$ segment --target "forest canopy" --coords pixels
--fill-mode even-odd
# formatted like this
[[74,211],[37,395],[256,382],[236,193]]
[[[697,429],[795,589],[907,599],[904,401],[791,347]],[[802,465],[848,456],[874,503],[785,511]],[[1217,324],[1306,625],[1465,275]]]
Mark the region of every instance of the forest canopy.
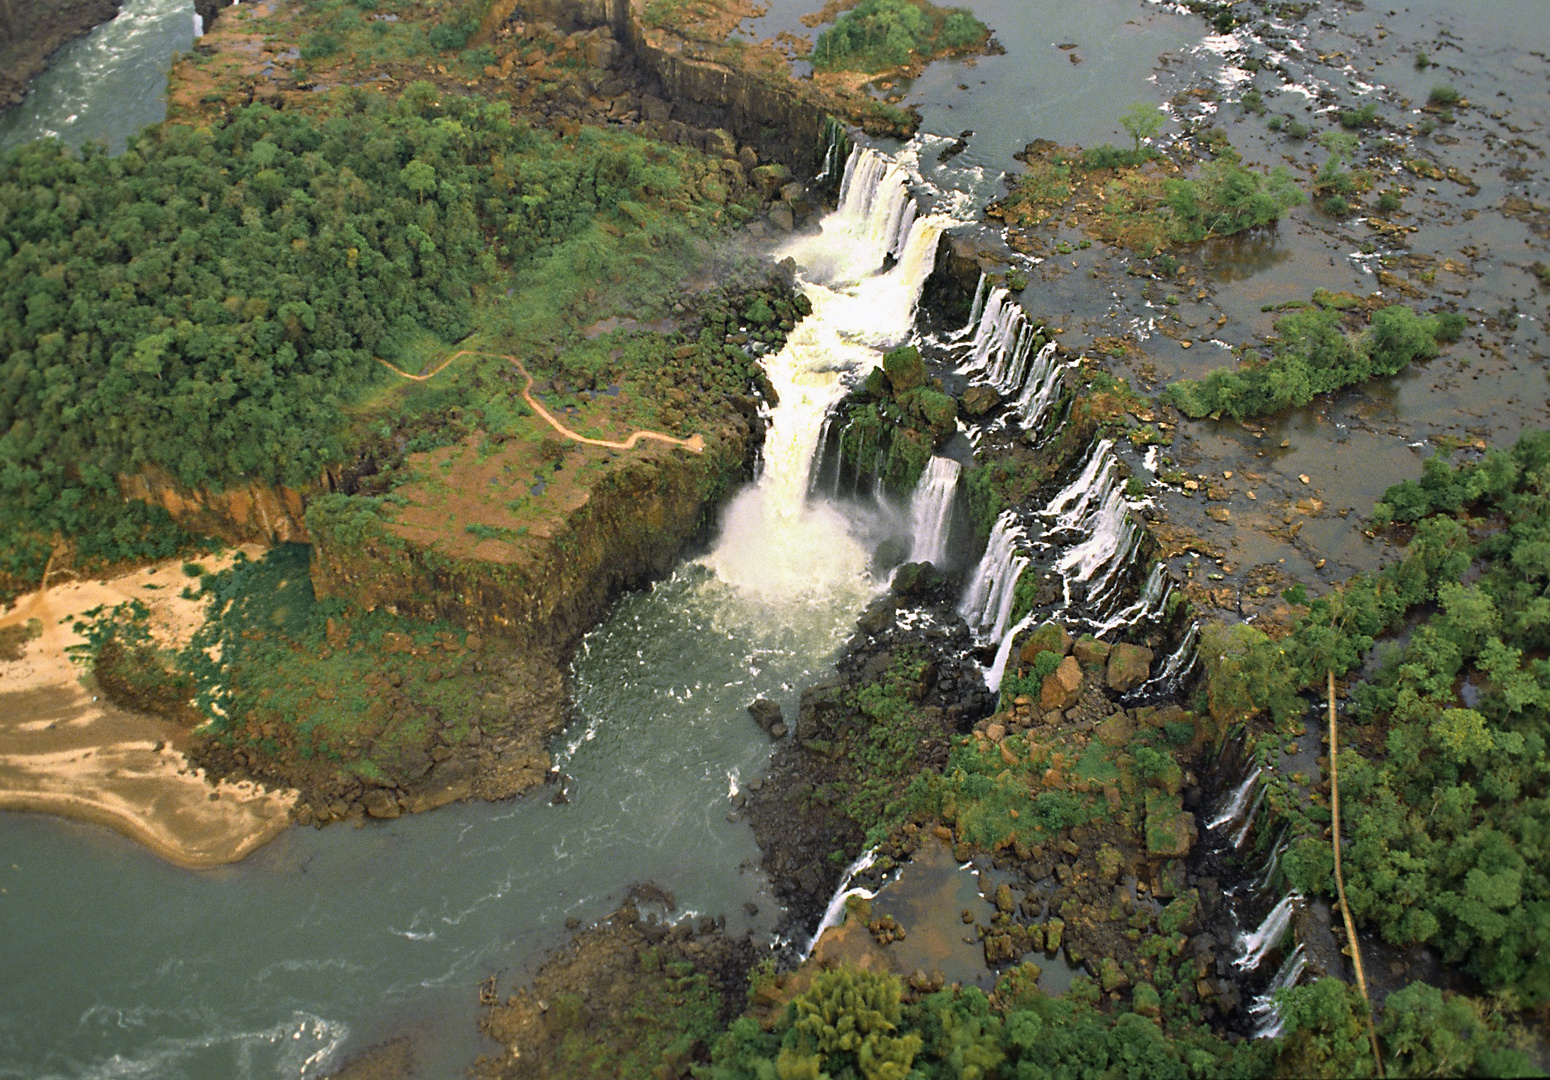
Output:
[[[478,295],[514,270],[518,286],[559,304],[615,262],[662,262],[710,221],[691,204],[726,201],[726,191],[694,184],[682,150],[591,127],[564,139],[510,118],[507,106],[449,97],[420,82],[395,103],[363,95],[355,108],[321,120],[251,105],[214,129],[165,124],[147,131],[115,159],[90,145],[77,157],[52,140],[22,146],[0,159],[0,494],[2,574],[36,575],[57,535],[76,538],[82,555],[112,559],[169,554],[178,537],[161,511],[120,500],[116,476],[159,469],[181,485],[215,487],[240,481],[303,483],[343,456],[348,407],[383,375],[373,356],[391,358],[416,337],[456,341],[474,329]],[[661,276],[654,270],[630,275],[644,287]]]
[[957,52],[985,43],[990,31],[965,8],[942,9],[922,0],[863,0],[819,36],[810,59],[815,67],[824,70],[878,71],[909,64],[913,56],[928,58],[941,53]]
[[1342,328],[1342,314],[1338,309],[1297,311],[1277,321],[1271,357],[1241,369],[1216,368],[1201,380],[1181,380],[1168,386],[1163,397],[1193,419],[1219,413],[1240,420],[1307,404],[1317,395],[1397,372],[1414,360],[1436,357],[1440,343],[1457,341],[1465,325],[1465,317],[1451,312],[1423,317],[1404,305],[1393,305],[1374,311],[1369,329],[1354,339]]

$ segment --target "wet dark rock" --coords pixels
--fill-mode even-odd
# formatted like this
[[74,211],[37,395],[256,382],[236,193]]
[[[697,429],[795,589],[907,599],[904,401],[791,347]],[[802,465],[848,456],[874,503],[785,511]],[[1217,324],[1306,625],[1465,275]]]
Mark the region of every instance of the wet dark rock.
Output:
[[967,416],[974,417],[982,417],[1000,404],[1000,396],[994,388],[983,384],[976,384],[969,387],[959,400],[960,407]]
[[764,698],[758,698],[748,706],[748,713],[763,731],[770,732],[775,725],[783,723],[783,714],[779,704]]

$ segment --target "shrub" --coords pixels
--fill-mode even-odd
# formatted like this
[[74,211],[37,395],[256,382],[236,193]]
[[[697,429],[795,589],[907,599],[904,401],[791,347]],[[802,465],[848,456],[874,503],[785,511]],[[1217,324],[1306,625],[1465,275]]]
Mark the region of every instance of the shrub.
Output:
[[300,50],[301,57],[306,60],[322,59],[335,55],[341,51],[342,45],[339,39],[330,33],[322,32],[317,32],[307,36],[302,43]]
[[1458,104],[1462,97],[1460,92],[1455,87],[1445,84],[1441,84],[1432,87],[1428,96],[1428,104],[1435,107],[1450,107]]

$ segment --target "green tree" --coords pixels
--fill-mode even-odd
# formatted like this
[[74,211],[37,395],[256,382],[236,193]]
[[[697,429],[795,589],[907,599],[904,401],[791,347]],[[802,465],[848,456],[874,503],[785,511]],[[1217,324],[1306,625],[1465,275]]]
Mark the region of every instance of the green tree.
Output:
[[1134,103],[1118,118],[1122,128],[1132,137],[1135,151],[1140,152],[1143,141],[1155,137],[1161,128],[1164,117],[1161,111],[1153,105],[1142,103]]

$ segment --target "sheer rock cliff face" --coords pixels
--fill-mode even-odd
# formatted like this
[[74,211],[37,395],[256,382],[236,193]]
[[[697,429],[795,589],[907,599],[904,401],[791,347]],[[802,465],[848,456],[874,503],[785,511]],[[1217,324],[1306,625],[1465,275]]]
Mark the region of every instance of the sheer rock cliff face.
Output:
[[218,537],[229,544],[246,543],[310,542],[302,521],[306,492],[256,481],[218,491],[188,488],[159,471],[118,477],[119,492],[127,499],[140,500],[163,507],[178,523],[191,532]]
[[703,456],[679,450],[653,451],[615,470],[593,488],[587,501],[569,515],[563,532],[508,563],[450,557],[431,547],[407,544],[389,533],[358,546],[337,545],[327,536],[315,537],[312,577],[318,595],[342,597],[368,608],[384,607],[406,616],[441,619],[509,641],[522,649],[563,659],[619,593],[666,574],[682,551],[710,522],[721,497],[746,477],[747,438],[731,431],[709,440]]
[[114,17],[119,10],[121,0],[0,0],[0,111],[23,101],[29,81],[46,68],[50,56],[62,45]]
[[668,115],[655,122],[681,124],[705,130],[723,129],[756,149],[761,160],[783,162],[799,175],[814,173],[821,164],[824,115],[821,109],[799,97],[792,88],[767,75],[744,72],[718,62],[690,57],[688,44],[668,32],[648,26],[643,18],[646,0],[519,0],[512,13],[533,20],[549,21],[568,31],[606,26],[628,50],[649,84],[642,88],[652,92],[667,106]]

